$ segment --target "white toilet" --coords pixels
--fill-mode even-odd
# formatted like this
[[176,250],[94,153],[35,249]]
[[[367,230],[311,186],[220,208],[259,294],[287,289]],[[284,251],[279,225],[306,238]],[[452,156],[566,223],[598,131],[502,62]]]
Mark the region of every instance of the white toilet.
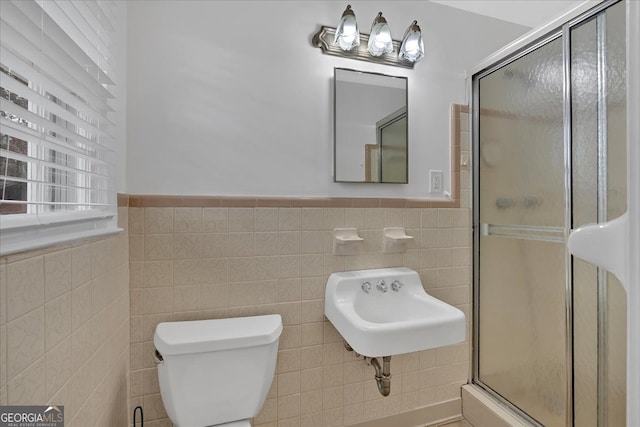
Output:
[[250,427],[250,419],[258,414],[263,405],[274,377],[279,337],[282,330],[282,320],[280,314],[250,317],[161,323],[157,325],[154,337],[160,389],[163,403],[169,417],[176,427],[203,427],[207,426]]

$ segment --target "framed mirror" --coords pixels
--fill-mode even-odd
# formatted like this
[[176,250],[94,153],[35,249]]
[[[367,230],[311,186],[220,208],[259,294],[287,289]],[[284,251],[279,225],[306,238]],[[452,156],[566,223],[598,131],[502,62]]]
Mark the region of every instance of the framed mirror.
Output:
[[334,68],[334,160],[335,182],[396,183],[408,184],[408,137],[407,78],[340,68]]

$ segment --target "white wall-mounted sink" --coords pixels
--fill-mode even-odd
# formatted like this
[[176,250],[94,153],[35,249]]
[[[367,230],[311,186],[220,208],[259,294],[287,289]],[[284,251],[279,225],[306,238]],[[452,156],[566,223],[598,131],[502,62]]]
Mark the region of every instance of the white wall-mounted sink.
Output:
[[440,347],[464,341],[466,334],[465,317],[462,311],[427,294],[424,290],[418,273],[408,268],[386,268],[380,269],[354,271],[335,273],[330,276],[327,283],[325,297],[325,315],[355,351],[365,356],[376,357],[400,354]]

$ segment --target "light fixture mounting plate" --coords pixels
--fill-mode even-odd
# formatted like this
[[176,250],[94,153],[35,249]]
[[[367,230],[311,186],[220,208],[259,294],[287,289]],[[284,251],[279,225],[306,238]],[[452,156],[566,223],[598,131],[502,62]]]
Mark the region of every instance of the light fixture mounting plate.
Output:
[[416,63],[399,58],[398,54],[400,50],[401,42],[393,39],[393,50],[390,52],[377,57],[373,56],[368,52],[367,47],[369,36],[368,34],[360,33],[360,45],[349,51],[344,51],[333,43],[335,36],[336,29],[332,27],[322,26],[318,32],[313,37],[312,42],[313,46],[321,49],[324,54],[360,60],[375,63],[413,69]]

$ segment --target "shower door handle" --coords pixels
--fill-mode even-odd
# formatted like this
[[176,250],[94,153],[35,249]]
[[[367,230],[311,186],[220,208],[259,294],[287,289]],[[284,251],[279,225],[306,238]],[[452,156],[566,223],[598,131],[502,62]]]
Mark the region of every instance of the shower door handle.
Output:
[[[619,280],[626,292],[627,298],[627,392],[626,425],[630,427],[639,425],[640,419],[640,408],[637,403],[640,398],[640,317],[638,313],[640,302],[637,259],[640,254],[638,240],[638,216],[631,217],[629,210],[626,213],[612,221],[602,224],[592,224],[581,227],[571,233],[567,242],[567,246],[570,253],[582,259],[605,269],[614,274]],[[632,193],[638,189],[634,187],[629,193],[629,201],[634,200]],[[637,176],[639,171],[634,171]],[[640,208],[640,203],[635,205]]]
[[629,289],[627,277],[629,258],[628,248],[629,244],[629,224],[628,212],[611,221],[601,224],[589,224],[572,231],[567,242],[568,249],[571,254],[606,270],[614,274],[628,293]]

